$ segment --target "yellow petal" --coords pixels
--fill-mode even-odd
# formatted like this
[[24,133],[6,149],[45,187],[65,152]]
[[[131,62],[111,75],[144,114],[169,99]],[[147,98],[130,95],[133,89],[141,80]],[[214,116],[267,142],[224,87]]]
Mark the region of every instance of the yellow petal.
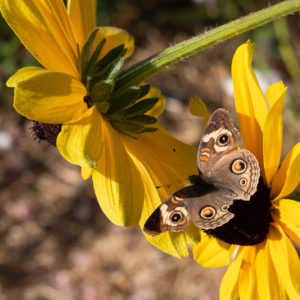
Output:
[[276,270],[277,275],[280,279],[288,295],[289,299],[300,299],[300,284],[299,280],[300,276],[300,261],[297,253],[294,247],[280,226],[274,222],[270,228],[269,236],[266,244],[271,255],[272,260]]
[[82,83],[73,77],[65,73],[53,72],[40,68],[22,68],[15,75],[11,77],[7,83],[8,86],[15,86],[14,107],[19,113],[29,119],[51,124],[60,124],[77,119],[87,111],[87,106],[83,99],[83,98],[87,93],[85,88]]
[[235,103],[237,113],[241,132],[243,139],[245,148],[252,152],[258,160],[262,171],[263,171],[263,152],[262,154],[263,144],[262,135],[265,121],[268,111],[267,103],[261,90],[255,74],[251,66],[254,49],[254,45],[248,41],[247,43],[241,45],[234,54],[232,65],[232,75],[234,91]]
[[191,222],[190,223],[186,231],[185,230],[187,241],[188,244],[194,246],[198,244],[201,240],[201,230]]
[[92,174],[93,168],[87,167],[81,167],[81,175],[84,180],[87,180]]
[[96,195],[101,208],[108,218],[114,223],[118,225],[129,226],[135,226],[139,222],[144,199],[144,189],[140,174],[132,160],[125,150],[121,135],[112,128],[108,122],[103,121],[102,128],[103,126],[104,144],[103,151],[97,167],[92,174],[93,183]]
[[279,170],[275,176],[272,182],[272,188],[270,194],[272,199],[280,199],[285,197],[294,191],[298,185],[300,180],[300,143],[297,143],[292,149],[285,158]]
[[101,115],[95,107],[92,107],[86,112],[82,118],[75,123],[63,125],[57,139],[57,146],[62,156],[71,163],[84,167],[89,167],[91,168],[96,167],[98,161],[101,155],[103,147],[103,138],[102,123],[103,123]]
[[[184,186],[184,182],[186,182],[186,173],[189,169],[189,165],[186,163],[186,170],[181,169],[181,164],[173,153],[173,147],[178,148],[179,158],[185,151],[185,155],[194,151],[193,147],[190,147],[179,142],[166,133],[162,128],[157,132],[139,135],[137,140],[124,136],[125,145],[128,152],[131,156],[141,175],[141,179],[144,185],[144,204],[140,222],[141,229],[143,228],[146,221],[152,213],[161,203],[161,201],[166,199],[176,190]],[[146,239],[161,250],[177,257],[182,257],[188,255],[187,243],[188,239],[185,233],[169,233],[167,232],[154,237],[145,234]],[[169,168],[168,163],[172,163]],[[175,163],[176,159],[177,165]]]
[[67,73],[75,77],[80,78],[77,68],[77,57],[76,42],[74,38],[64,3],[60,0],[42,0],[38,1],[30,0],[4,0],[0,2],[0,9],[4,18],[20,39],[23,44],[42,65],[49,70],[63,72]]
[[131,147],[131,149],[135,149],[134,153],[137,158],[142,161],[150,175],[156,187],[159,186],[158,191],[162,198],[163,199],[167,199],[171,194],[173,192],[185,186],[188,181],[188,177],[194,174],[197,174],[196,158],[197,148],[183,143],[174,138],[164,129],[160,125],[156,132],[141,134],[137,136],[137,140],[125,136],[127,143],[125,144]]
[[254,263],[255,258],[256,250],[255,246],[249,247],[243,247],[241,253],[242,251],[241,255],[243,255],[243,261],[241,265],[240,273],[239,278],[239,294],[241,299],[245,300],[249,299],[250,300],[257,299],[257,282]]
[[197,96],[194,96],[189,99],[189,109],[190,113],[196,116],[199,116],[204,118],[204,125],[206,125],[211,115],[208,110],[205,104],[201,98]]
[[285,96],[287,88],[283,84],[282,82],[278,82],[270,87],[267,91],[266,96],[269,103],[271,103],[271,106],[266,118],[264,126],[263,137],[263,152],[264,166],[266,181],[269,187],[271,186],[271,182],[278,168],[280,162],[282,141],[282,114]]
[[265,243],[260,243],[262,244],[257,245],[257,251],[255,259],[255,265],[257,280],[257,292],[258,294],[257,299],[272,300],[282,300],[287,299],[287,294],[286,296],[285,290],[281,283],[281,279],[277,275],[272,261],[268,250],[265,246]]
[[124,45],[127,50],[124,57],[128,57],[133,53],[134,49],[134,40],[132,36],[128,34],[125,30],[120,29],[116,27],[112,27],[106,26],[108,27],[98,27],[98,29],[93,45],[94,48],[91,49],[91,53],[94,49],[105,37],[106,41],[106,42],[100,54],[99,59],[100,59],[112,49],[122,44],[124,44]]
[[193,247],[193,256],[195,261],[205,267],[217,267],[224,266],[229,264],[234,250],[237,246],[233,246],[215,238],[212,238],[206,235],[205,233],[201,232],[201,241],[197,245]]
[[74,33],[76,37],[76,41],[77,41],[81,49],[88,39],[90,35],[96,28],[96,7],[97,5],[96,0],[87,0],[83,1],[79,0],[68,0],[67,6],[68,12]]
[[[159,127],[158,131],[151,133],[147,133],[139,135],[137,141],[129,137],[123,137],[126,142],[126,148],[131,155],[135,158],[135,162],[141,173],[143,173],[142,179],[145,185],[145,192],[144,205],[140,222],[142,228],[148,218],[156,208],[160,205],[161,201],[165,200],[175,191],[185,186],[188,176],[197,173],[196,162],[196,148],[189,146],[178,141],[172,137],[163,128]],[[188,254],[187,241],[190,240],[185,233],[164,233],[155,237],[145,236],[151,243],[163,251],[178,257],[186,256]]]
[[165,98],[161,93],[161,92],[158,88],[152,87],[151,86],[149,93],[145,96],[142,98],[138,100],[141,100],[147,98],[156,98],[160,99],[158,101],[151,110],[147,111],[147,115],[153,116],[157,118],[164,110],[165,106]]
[[235,260],[231,263],[224,276],[222,280],[219,293],[220,295],[220,300],[234,300],[238,298],[239,294],[238,286],[240,270],[242,262],[243,257],[242,257],[239,252]]
[[278,222],[291,239],[293,239],[299,246],[300,244],[300,204],[299,202],[287,199],[281,199],[275,203],[275,208],[277,208],[272,210],[272,216],[276,222]]

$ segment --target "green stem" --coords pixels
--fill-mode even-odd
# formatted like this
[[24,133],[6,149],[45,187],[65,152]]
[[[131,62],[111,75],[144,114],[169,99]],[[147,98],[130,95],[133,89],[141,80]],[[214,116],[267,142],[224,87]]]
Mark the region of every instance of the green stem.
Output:
[[116,82],[116,86],[115,92],[120,93],[129,87],[143,82],[144,80],[160,70],[185,58],[190,56],[206,48],[248,31],[271,21],[300,10],[300,0],[287,0],[273,6],[261,10],[223,25],[170,47],[134,65],[121,73]]

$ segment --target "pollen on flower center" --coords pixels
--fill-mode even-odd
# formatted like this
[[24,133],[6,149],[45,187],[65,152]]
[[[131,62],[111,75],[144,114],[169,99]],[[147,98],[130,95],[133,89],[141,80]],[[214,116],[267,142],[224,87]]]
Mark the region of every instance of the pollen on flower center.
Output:
[[229,222],[220,227],[204,231],[208,234],[214,236],[230,244],[245,245],[255,245],[264,241],[269,231],[269,226],[272,221],[270,210],[271,204],[269,194],[270,190],[265,185],[261,176],[256,193],[251,197],[250,201],[234,201],[233,205],[230,206],[229,211],[236,215]]

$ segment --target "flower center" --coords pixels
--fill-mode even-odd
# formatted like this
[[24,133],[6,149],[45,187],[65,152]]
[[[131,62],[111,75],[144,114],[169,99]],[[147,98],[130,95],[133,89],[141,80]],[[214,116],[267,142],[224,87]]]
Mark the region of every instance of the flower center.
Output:
[[61,126],[63,125],[57,124],[50,124],[34,121],[33,120],[33,125],[31,128],[32,131],[35,137],[40,140],[44,140],[48,142],[50,144],[54,146],[56,146],[56,142],[57,138],[58,135],[61,130]]
[[250,201],[234,201],[233,205],[230,206],[228,210],[235,215],[229,222],[217,228],[204,231],[208,234],[218,238],[230,244],[245,245],[255,245],[264,241],[269,231],[269,226],[272,221],[270,210],[271,204],[269,196],[270,189],[265,186],[261,177],[258,184],[256,193],[251,197]]

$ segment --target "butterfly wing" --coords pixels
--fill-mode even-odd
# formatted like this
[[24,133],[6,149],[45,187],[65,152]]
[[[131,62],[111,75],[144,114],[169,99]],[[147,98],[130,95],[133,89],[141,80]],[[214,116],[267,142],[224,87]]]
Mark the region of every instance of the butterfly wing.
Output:
[[216,190],[206,194],[198,198],[194,198],[191,202],[191,207],[189,207],[190,217],[194,224],[202,229],[206,230],[210,229],[214,229],[221,226],[227,222],[234,217],[234,214],[229,211],[229,207],[234,202],[233,198],[224,196],[220,191]]
[[144,230],[148,235],[154,236],[163,232],[169,231],[174,232],[181,231],[185,230],[188,226],[190,221],[189,213],[184,201],[173,195],[160,205],[151,215],[146,222],[144,226]]
[[260,175],[260,170],[258,162],[253,154],[248,151],[244,149],[240,149],[242,150],[233,151],[223,156],[219,159],[208,173],[206,173],[206,179],[208,182],[212,182],[214,186],[218,188],[220,193],[224,195],[227,195],[235,199],[243,200],[248,201],[252,195],[256,192],[259,179]]
[[186,230],[191,220],[198,227],[202,229],[213,229],[226,223],[235,215],[228,211],[228,209],[233,202],[233,198],[224,196],[221,192],[215,189],[207,188],[206,192],[197,185],[192,185],[182,189],[175,193],[158,207],[147,220],[144,226],[144,231],[148,234],[154,236],[166,231],[175,232]]
[[217,109],[213,114],[210,119],[202,137],[198,150],[197,157],[197,162],[198,168],[201,174],[206,175],[220,158],[222,156],[226,153],[232,150],[239,145],[240,141],[240,134],[233,124],[230,117],[229,112],[223,109]]

